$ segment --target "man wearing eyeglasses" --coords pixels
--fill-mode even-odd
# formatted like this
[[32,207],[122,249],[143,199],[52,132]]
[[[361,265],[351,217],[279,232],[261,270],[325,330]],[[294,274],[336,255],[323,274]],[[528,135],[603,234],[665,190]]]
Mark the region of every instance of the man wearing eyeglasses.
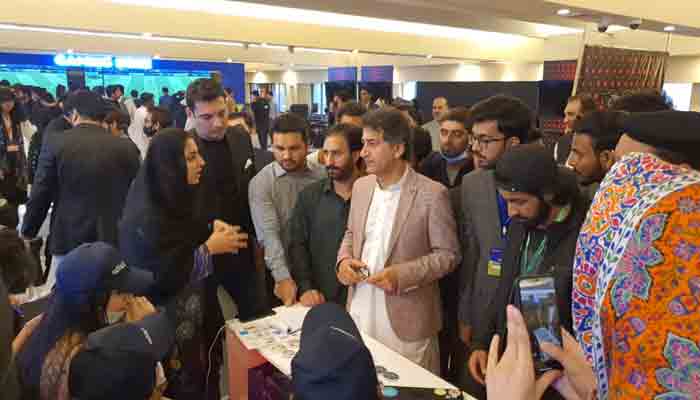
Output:
[[[460,337],[468,347],[471,342],[472,327],[483,323],[483,309],[495,295],[500,279],[507,232],[510,221],[505,200],[498,193],[492,168],[508,149],[526,142],[534,124],[533,112],[520,99],[506,96],[494,96],[478,103],[470,109],[472,122],[470,144],[475,170],[463,178],[459,200],[461,213],[458,217],[462,231],[463,252],[464,256],[460,272],[460,303],[459,307]],[[469,365],[470,374],[463,374],[462,387],[478,396],[483,394],[483,387],[474,384],[469,375],[483,386],[486,365],[486,361],[470,356]]]
[[[241,231],[252,235],[254,231],[248,198],[248,186],[255,172],[253,150],[250,137],[241,127],[227,127],[228,116],[224,88],[214,79],[203,78],[193,81],[188,88],[186,96],[188,117],[193,121],[193,131],[199,150],[206,162],[196,195],[196,219],[212,222],[218,218],[233,226],[239,226]],[[215,279],[235,301],[240,319],[246,319],[258,314],[265,305],[262,299],[264,292],[264,284],[255,267],[252,239],[247,249],[239,249],[237,254],[218,255],[213,257]]]

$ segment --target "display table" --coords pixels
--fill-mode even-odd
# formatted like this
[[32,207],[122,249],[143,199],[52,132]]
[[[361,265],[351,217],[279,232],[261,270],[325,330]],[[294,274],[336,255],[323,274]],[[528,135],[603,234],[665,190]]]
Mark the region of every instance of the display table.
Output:
[[[236,320],[228,321],[226,329],[226,339],[229,381],[229,400],[248,400],[248,373],[250,369],[258,367],[268,362],[287,376],[291,377],[291,360],[296,352],[294,346],[298,346],[299,332],[289,333],[285,332],[271,340],[266,334],[251,340],[251,333],[255,335],[268,327],[278,332],[279,322],[283,320],[289,309],[281,307],[275,310],[277,315],[246,323],[242,323]],[[417,365],[365,334],[362,334],[363,340],[371,353],[376,366],[381,366],[396,375],[397,379],[389,381],[379,373],[378,378],[383,385],[399,388],[415,388],[457,390],[454,386]],[[290,319],[298,319],[309,310],[296,305],[292,310],[294,314]],[[474,400],[466,394],[464,399]]]

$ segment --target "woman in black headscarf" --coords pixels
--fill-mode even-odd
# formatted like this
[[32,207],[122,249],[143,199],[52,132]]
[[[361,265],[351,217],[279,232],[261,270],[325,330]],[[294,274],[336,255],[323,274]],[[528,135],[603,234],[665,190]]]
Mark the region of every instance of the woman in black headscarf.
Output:
[[215,221],[213,230],[203,221],[194,218],[194,189],[198,183],[205,164],[191,135],[180,129],[165,129],[156,134],[150,144],[146,159],[129,193],[120,227],[120,247],[127,264],[153,271],[157,282],[155,291],[151,296],[154,303],[165,305],[175,313],[178,324],[176,333],[177,349],[168,376],[168,394],[177,399],[200,398],[205,391],[212,398],[218,398],[217,360],[212,360],[211,375],[206,388],[208,350],[223,322],[215,291],[207,278],[212,270],[211,255],[234,252],[246,246],[247,237],[221,221]]

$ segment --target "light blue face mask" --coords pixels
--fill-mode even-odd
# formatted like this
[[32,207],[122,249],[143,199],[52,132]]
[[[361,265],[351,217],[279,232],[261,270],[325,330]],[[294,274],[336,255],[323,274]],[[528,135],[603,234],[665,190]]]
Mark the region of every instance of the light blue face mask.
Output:
[[126,311],[121,311],[113,312],[107,311],[106,316],[107,321],[108,325],[112,325],[123,321],[125,317],[126,313]]
[[440,152],[442,158],[446,161],[448,165],[452,165],[457,164],[467,159],[467,151],[463,152],[459,155],[454,157],[449,157],[446,155],[441,151]]

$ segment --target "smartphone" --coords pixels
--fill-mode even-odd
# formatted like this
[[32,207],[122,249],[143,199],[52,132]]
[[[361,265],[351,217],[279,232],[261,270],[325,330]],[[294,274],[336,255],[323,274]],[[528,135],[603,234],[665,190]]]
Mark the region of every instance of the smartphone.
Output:
[[521,312],[526,322],[531,339],[535,368],[539,374],[554,369],[562,369],[561,364],[540,349],[540,342],[548,342],[561,347],[563,343],[557,301],[555,281],[553,276],[532,276],[530,277],[523,277],[518,280],[520,307]]

